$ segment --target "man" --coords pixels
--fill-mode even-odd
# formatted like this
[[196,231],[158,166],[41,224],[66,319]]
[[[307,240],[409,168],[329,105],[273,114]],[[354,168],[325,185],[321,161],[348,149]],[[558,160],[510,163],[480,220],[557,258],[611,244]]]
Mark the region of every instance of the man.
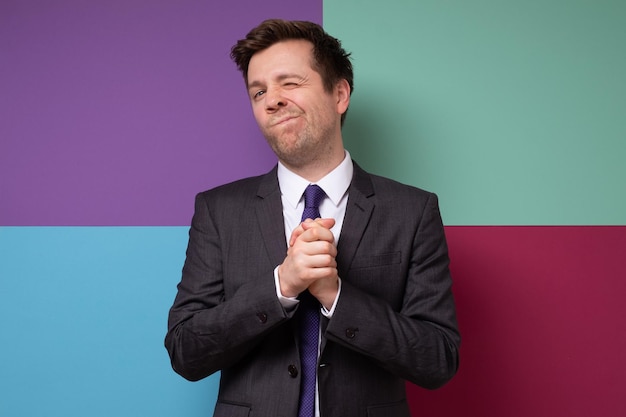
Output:
[[[443,385],[457,372],[459,340],[445,238],[436,195],[364,172],[344,150],[341,129],[353,87],[352,65],[339,42],[314,23],[273,20],[263,22],[232,48],[232,57],[243,74],[256,122],[280,161],[270,173],[218,187],[197,195],[182,279],[170,315],[165,343],[175,371],[190,380],[198,380],[221,370],[221,384],[214,416],[370,416],[409,417],[404,380],[432,389]],[[311,189],[317,195],[316,203],[309,203]],[[312,350],[313,369],[307,364]],[[304,329],[312,329],[308,336],[300,333]]]

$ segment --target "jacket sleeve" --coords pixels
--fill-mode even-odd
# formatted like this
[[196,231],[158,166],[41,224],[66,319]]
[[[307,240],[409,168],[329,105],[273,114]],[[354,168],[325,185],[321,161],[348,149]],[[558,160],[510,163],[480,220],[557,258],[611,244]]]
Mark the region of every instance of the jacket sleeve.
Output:
[[[431,389],[438,388],[452,378],[458,369],[460,338],[456,318],[446,241],[436,196],[431,194],[421,212],[421,219],[416,220],[414,230],[405,230],[413,234],[402,256],[401,276],[379,276],[366,278],[380,281],[382,290],[376,293],[362,283],[367,280],[360,275],[359,269],[350,269],[349,279],[342,279],[342,289],[334,314],[328,323],[325,334],[327,339],[373,359],[382,367],[392,373],[425,388]],[[384,296],[384,287],[397,286],[402,283],[397,294],[402,294],[396,306]],[[376,239],[392,239],[381,244],[392,246],[398,237],[380,236]]]
[[[230,231],[228,235],[243,238],[249,234],[249,224],[231,212],[226,214],[211,206],[209,196],[205,193],[196,196],[195,210],[190,229],[188,246],[181,279],[176,297],[168,316],[168,330],[165,341],[173,369],[188,380],[199,380],[217,371],[236,363],[259,343],[274,328],[287,320],[289,316],[277,299],[271,268],[258,268],[258,277],[247,277],[239,283],[228,288],[223,277],[228,273],[235,274],[240,271],[232,271],[224,260],[225,255],[237,250],[237,245],[228,243],[220,232],[221,228]],[[247,254],[234,254],[241,257]],[[215,221],[216,215],[221,221]],[[235,256],[233,263],[238,263]],[[243,230],[231,229],[239,227]]]

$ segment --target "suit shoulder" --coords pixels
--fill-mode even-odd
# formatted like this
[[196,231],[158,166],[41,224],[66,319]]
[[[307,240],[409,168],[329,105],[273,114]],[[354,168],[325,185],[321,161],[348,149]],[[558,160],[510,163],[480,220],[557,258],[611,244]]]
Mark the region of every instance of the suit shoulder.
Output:
[[369,174],[371,179],[375,194],[382,197],[397,198],[406,198],[423,200],[427,200],[431,198],[436,198],[436,194],[427,190],[412,185],[406,184],[386,177],[378,176],[380,175]]
[[272,182],[272,178],[276,178],[275,169],[266,174],[239,179],[228,183],[217,186],[201,192],[196,195],[200,198],[211,199],[211,200],[231,197],[235,198],[245,196],[249,198],[256,195],[263,187],[261,185],[265,184],[271,188],[272,183],[277,185],[277,180]]

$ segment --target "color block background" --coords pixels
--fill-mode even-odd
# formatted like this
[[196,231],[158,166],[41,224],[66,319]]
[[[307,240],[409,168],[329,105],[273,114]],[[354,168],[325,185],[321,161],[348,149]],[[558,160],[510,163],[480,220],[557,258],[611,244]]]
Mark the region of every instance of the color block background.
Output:
[[0,416],[129,416],[212,415],[219,375],[189,384],[172,372],[162,343],[168,310],[180,275],[194,193],[236,178],[265,172],[276,162],[253,122],[241,78],[228,58],[230,45],[266,17],[300,18],[322,22],[354,55],[356,89],[345,129],[347,147],[365,169],[438,192],[448,235],[463,342],[460,374],[448,385],[434,393],[408,385],[413,414],[435,416],[625,416],[622,394],[626,388],[625,274],[622,255],[626,252],[626,75],[626,5],[616,1],[370,1],[233,1],[216,4],[206,1],[6,0],[0,3],[0,295],[0,354]]
[[626,224],[626,60],[625,43],[626,2],[610,1],[533,0],[524,2],[507,0],[441,1],[434,0],[402,1],[343,0],[324,2],[324,26],[351,48],[358,69],[351,117],[346,120],[347,145],[365,166],[390,177],[438,191],[447,225],[603,225]]

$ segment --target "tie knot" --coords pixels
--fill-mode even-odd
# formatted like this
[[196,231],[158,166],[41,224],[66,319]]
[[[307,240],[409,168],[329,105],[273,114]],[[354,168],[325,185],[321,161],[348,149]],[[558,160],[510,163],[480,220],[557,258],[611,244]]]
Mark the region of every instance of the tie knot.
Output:
[[309,185],[306,189],[304,193],[305,207],[302,214],[302,221],[306,220],[307,218],[311,219],[315,219],[320,217],[319,206],[325,195],[324,191],[320,187],[316,185]]
[[315,207],[318,208],[322,200],[325,196],[325,192],[317,185],[309,185],[305,190],[304,194],[305,204],[305,208],[311,208]]

